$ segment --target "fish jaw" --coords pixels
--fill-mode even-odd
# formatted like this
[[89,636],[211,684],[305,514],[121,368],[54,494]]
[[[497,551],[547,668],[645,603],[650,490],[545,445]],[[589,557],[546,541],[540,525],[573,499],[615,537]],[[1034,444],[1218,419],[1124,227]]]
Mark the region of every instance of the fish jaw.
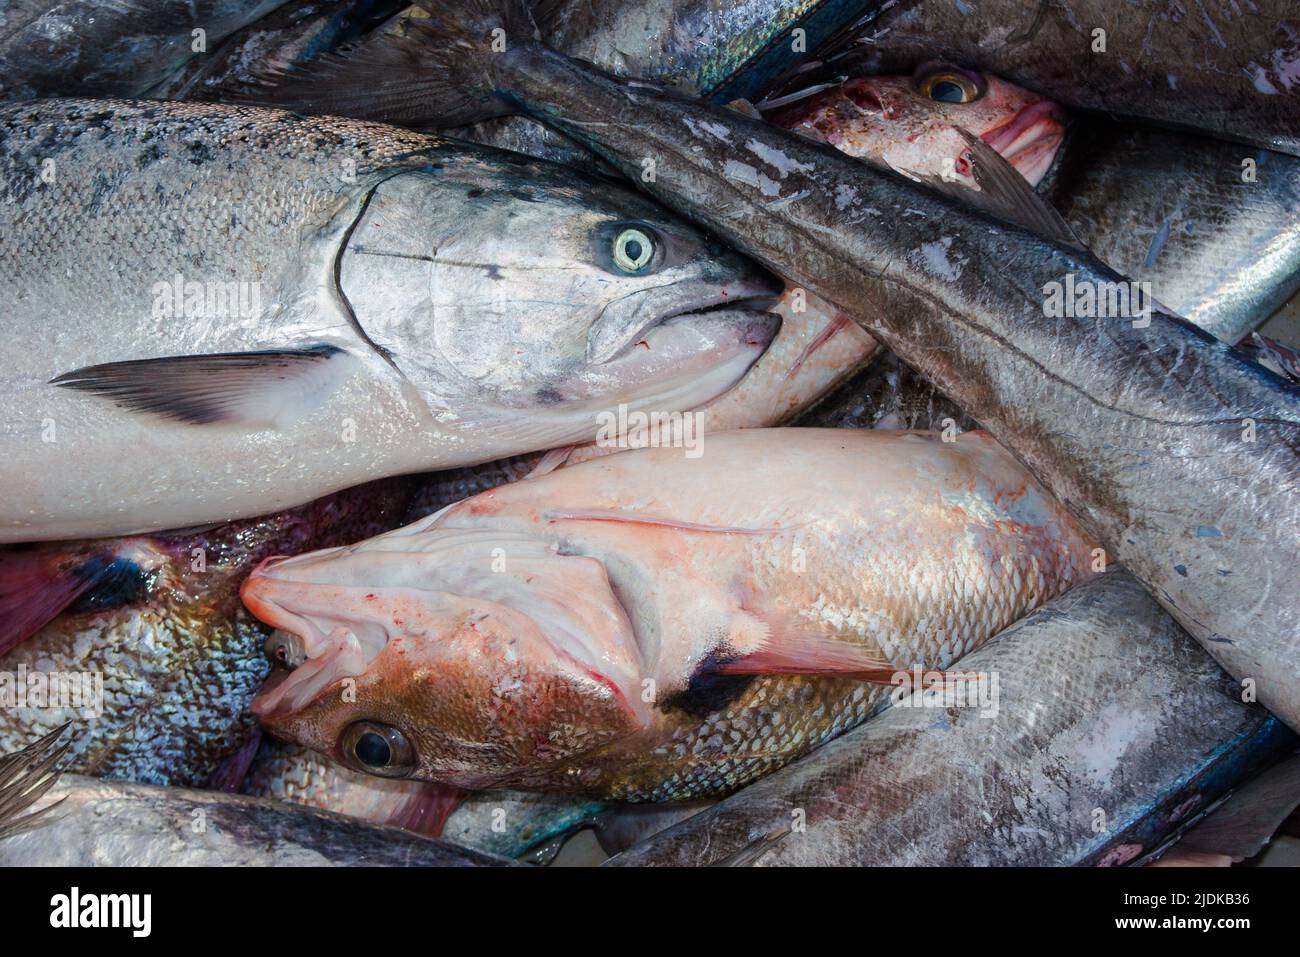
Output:
[[836,86],[770,114],[768,120],[787,129],[813,129],[840,151],[875,164],[931,176],[944,176],[975,189],[968,151],[953,125],[980,136],[1008,160],[1030,183],[1036,185],[1049,169],[1063,140],[1067,118],[1063,110],[1053,102],[994,77],[982,76],[984,91],[979,99],[967,104],[938,103],[919,94],[910,77],[853,77]]
[[[353,546],[266,564],[252,575],[241,589],[246,605],[261,619],[301,641],[303,663],[291,671],[274,673],[254,702],[253,711],[271,734],[334,757],[355,770],[477,788],[527,780],[547,767],[645,727],[648,717],[641,699],[639,654],[626,615],[611,592],[603,567],[593,559],[553,554],[546,545],[485,533],[434,530],[412,534],[409,529]],[[359,758],[348,730],[361,723],[393,730],[412,746],[410,763],[377,771]],[[505,564],[492,571],[495,550]]]

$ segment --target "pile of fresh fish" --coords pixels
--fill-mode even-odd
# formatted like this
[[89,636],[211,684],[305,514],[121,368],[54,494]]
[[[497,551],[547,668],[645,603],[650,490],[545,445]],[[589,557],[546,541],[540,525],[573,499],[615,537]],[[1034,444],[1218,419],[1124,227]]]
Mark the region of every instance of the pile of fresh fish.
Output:
[[975,0],[264,0],[258,3],[23,0],[0,7],[0,286],[5,294],[0,471],[0,864],[481,866],[566,859],[622,865],[1106,865],[1253,858],[1300,800],[1294,754],[1300,722],[1300,380],[1300,20],[1279,0],[1187,11],[1153,0],[1082,0],[1069,6]]

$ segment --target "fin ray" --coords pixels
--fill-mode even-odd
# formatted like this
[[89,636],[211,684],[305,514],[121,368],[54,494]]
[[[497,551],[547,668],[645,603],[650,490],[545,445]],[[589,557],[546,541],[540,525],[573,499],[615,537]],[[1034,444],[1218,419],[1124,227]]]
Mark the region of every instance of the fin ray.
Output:
[[302,348],[166,357],[109,363],[73,370],[49,381],[56,386],[106,397],[126,409],[193,425],[230,424],[266,427],[275,426],[298,416],[330,395],[352,369],[345,351],[333,345],[320,344]]

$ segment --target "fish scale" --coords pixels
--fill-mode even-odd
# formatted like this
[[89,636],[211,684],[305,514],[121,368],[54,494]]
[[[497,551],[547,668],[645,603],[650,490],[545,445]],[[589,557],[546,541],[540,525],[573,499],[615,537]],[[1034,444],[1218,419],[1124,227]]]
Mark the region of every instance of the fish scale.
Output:
[[[145,577],[141,594],[118,604],[110,599],[88,611],[73,607],[0,658],[0,696],[11,693],[21,672],[98,674],[102,680],[103,708],[95,717],[66,707],[0,707],[0,751],[13,750],[72,719],[79,726],[65,766],[82,774],[156,784],[199,785],[257,729],[248,707],[270,666],[261,648],[268,632],[237,600],[242,577],[269,555],[339,544],[393,527],[400,519],[413,489],[406,479],[375,482],[287,513],[169,538],[140,538],[44,546],[51,556],[79,548],[89,560],[123,556],[138,562]],[[0,578],[14,553],[0,550]],[[202,550],[202,569],[195,567],[195,550]]]
[[[596,438],[598,413],[607,407],[680,411],[709,401],[731,387],[764,351],[780,323],[764,309],[779,287],[770,276],[628,189],[564,166],[376,124],[233,105],[110,100],[47,100],[0,106],[0,281],[8,355],[0,399],[11,412],[0,425],[0,479],[11,492],[0,504],[0,543],[120,535],[270,514],[382,476],[459,466]],[[618,264],[625,234],[651,257],[632,270]],[[119,450],[125,446],[150,456],[150,481]]]
[[[602,457],[481,494],[415,524],[342,551],[302,555],[258,569],[243,588],[244,600],[259,617],[302,641],[304,664],[272,676],[253,708],[271,734],[366,768],[347,743],[356,727],[400,735],[412,758],[395,773],[462,787],[559,791],[626,801],[684,800],[729,792],[809,751],[871,715],[888,697],[887,688],[844,676],[884,660],[891,668],[944,668],[1043,601],[1092,574],[1090,546],[1073,522],[986,434],[969,432],[948,443],[934,434],[770,428],[711,434],[698,460],[673,449],[643,449]],[[355,699],[337,694],[343,677],[355,681]]]

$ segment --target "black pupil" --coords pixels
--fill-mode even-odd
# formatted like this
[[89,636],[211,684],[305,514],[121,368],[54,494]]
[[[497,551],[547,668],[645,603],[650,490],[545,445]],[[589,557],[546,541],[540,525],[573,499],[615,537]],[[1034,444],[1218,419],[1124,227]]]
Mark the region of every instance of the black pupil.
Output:
[[381,735],[374,732],[367,732],[358,739],[355,748],[355,753],[358,759],[364,764],[371,767],[386,767],[391,759],[391,749],[386,739]]
[[629,260],[634,262],[639,261],[642,254],[642,244],[637,239],[628,239],[624,245],[625,254]]
[[932,85],[930,95],[933,100],[945,102],[960,103],[964,101],[964,89],[957,83],[950,80],[939,80]]

